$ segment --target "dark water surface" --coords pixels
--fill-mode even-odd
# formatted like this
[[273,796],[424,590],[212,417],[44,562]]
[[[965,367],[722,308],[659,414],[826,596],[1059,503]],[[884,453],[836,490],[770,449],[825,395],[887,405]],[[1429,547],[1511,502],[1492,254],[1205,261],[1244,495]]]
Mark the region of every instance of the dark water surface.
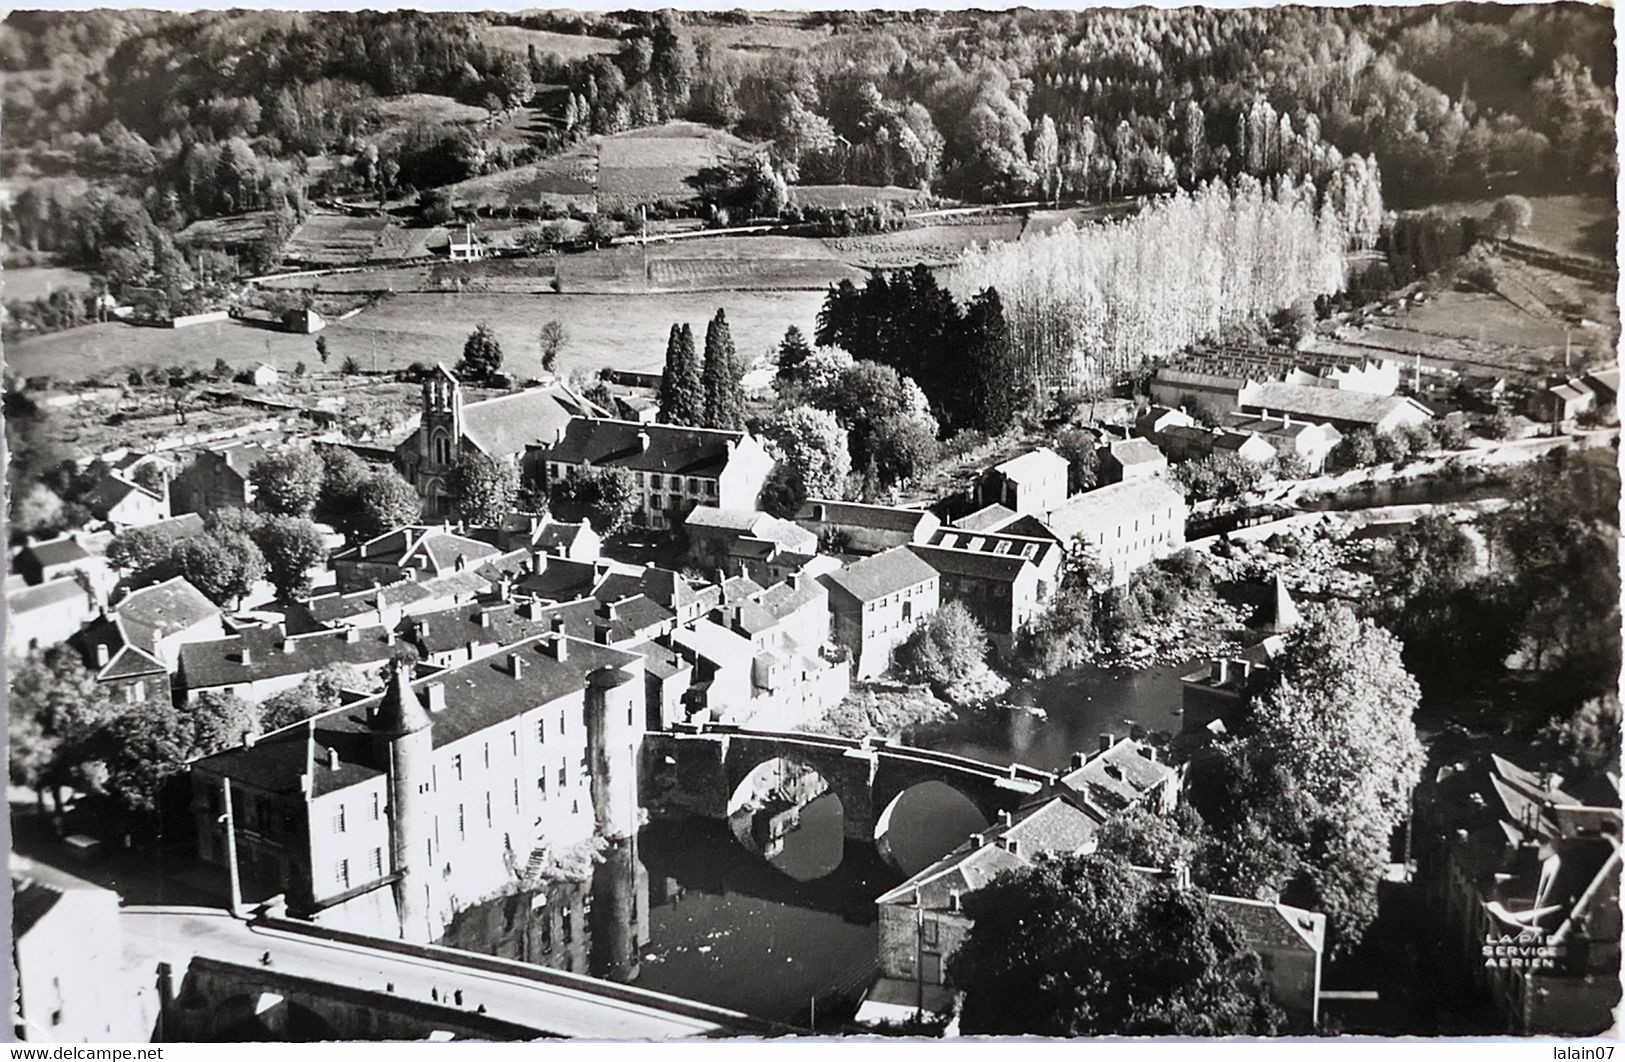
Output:
[[[877,939],[874,898],[964,841],[970,832],[987,825],[968,800],[943,783],[926,783],[906,793],[892,816],[891,851],[898,865],[885,864],[873,844],[845,839],[840,800],[827,792],[802,808],[799,823],[766,858],[743,847],[726,823],[691,819],[659,819],[608,852],[590,882],[490,901],[461,916],[447,944],[605,977],[798,1025],[845,1020],[874,976]],[[990,708],[906,734],[909,743],[1002,764],[1016,762],[1053,770],[1067,766],[1073,752],[1094,750],[1102,734],[1178,729],[1179,674],[1191,667],[1171,666],[1138,671],[1086,669],[1012,687],[1007,700],[1045,713]]]

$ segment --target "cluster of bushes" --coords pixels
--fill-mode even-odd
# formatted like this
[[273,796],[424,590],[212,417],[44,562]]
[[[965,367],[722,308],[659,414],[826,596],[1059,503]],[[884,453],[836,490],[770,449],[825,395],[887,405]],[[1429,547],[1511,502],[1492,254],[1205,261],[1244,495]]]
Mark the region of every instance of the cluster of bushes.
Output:
[[1401,463],[1422,454],[1440,450],[1458,450],[1467,447],[1469,433],[1459,420],[1442,418],[1416,425],[1407,425],[1390,432],[1378,433],[1363,429],[1346,434],[1332,453],[1332,463],[1344,469],[1367,467],[1379,464]]

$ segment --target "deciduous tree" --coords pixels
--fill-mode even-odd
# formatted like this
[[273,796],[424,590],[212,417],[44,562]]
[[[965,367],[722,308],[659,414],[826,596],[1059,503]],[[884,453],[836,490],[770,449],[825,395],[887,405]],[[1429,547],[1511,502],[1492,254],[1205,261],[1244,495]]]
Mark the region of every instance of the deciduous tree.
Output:
[[322,487],[324,473],[322,461],[308,448],[296,447],[263,458],[252,468],[249,475],[256,492],[255,501],[260,509],[271,514],[307,518],[314,509]]
[[459,519],[479,527],[499,527],[508,514],[514,511],[520,488],[518,468],[514,463],[493,458],[469,448],[459,458],[452,470],[450,486],[456,513]]

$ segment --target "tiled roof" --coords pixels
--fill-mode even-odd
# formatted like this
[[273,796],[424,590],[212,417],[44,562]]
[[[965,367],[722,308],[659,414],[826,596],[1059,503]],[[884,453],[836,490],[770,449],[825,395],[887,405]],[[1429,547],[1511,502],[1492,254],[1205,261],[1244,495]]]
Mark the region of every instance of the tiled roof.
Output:
[[19,560],[26,556],[42,568],[74,563],[88,559],[92,556],[74,536],[63,536],[52,540],[35,543],[26,546],[19,552]]
[[1399,408],[1410,405],[1420,410],[1425,408],[1410,398],[1378,395],[1326,387],[1310,387],[1278,383],[1267,383],[1258,386],[1244,397],[1243,405],[1276,413],[1284,413],[1316,420],[1330,420],[1366,424],[1375,424]]
[[998,503],[993,503],[953,521],[952,526],[965,530],[978,531],[994,531],[1018,516],[1016,512]]
[[719,430],[625,421],[575,417],[570,420],[559,443],[541,446],[541,456],[544,461],[575,465],[590,464],[595,467],[618,467],[636,471],[717,477],[732,458],[733,448],[749,437],[745,433]]
[[[313,672],[335,664],[370,666],[386,661],[397,651],[392,632],[382,627],[353,627],[340,631],[325,631],[289,637],[279,628],[260,628],[222,639],[187,644],[180,648],[178,672],[182,686],[193,691]],[[249,660],[242,660],[245,649]]]
[[643,641],[627,647],[631,651],[636,652],[644,657],[646,671],[657,678],[664,679],[672,677],[690,666],[675,651],[652,641]]
[[1160,476],[1151,476],[1106,486],[1071,497],[1047,519],[1047,525],[1064,542],[1070,542],[1076,535],[1117,527],[1125,518],[1131,521],[1141,514],[1159,513],[1172,508],[1177,519],[1183,519],[1187,510],[1182,494]]
[[1037,478],[1068,466],[1066,459],[1047,447],[1039,447],[994,466],[994,470],[1008,479],[1019,481],[1025,478]]
[[705,659],[719,664],[736,666],[749,660],[751,649],[750,642],[736,633],[718,624],[702,619],[687,627],[679,627],[671,633],[672,647],[686,649]]
[[830,585],[838,587],[857,600],[865,602],[878,599],[906,588],[937,579],[937,571],[906,547],[899,546],[855,562],[843,569],[821,577]]
[[399,631],[427,653],[434,654],[460,649],[471,643],[507,645],[550,631],[551,625],[542,613],[544,606],[537,604],[500,603],[495,605],[466,605],[418,614],[402,621]]
[[145,648],[150,648],[155,639],[168,636],[220,616],[222,611],[182,576],[132,592],[119,602],[116,608],[119,620],[130,640]]
[[827,592],[821,583],[814,579],[802,579],[799,587],[793,586],[788,582],[777,583],[763,591],[758,599],[761,605],[777,618],[782,619],[822,598],[827,598]]
[[464,405],[462,411],[463,435],[486,454],[493,456],[521,454],[529,444],[548,443],[574,417],[588,416],[601,412],[588,401],[561,384],[551,384]]
[[439,526],[411,525],[394,529],[334,555],[333,562],[348,562],[405,567],[412,566],[421,559],[437,575],[455,567],[460,558],[468,568],[501,554],[496,547],[476,539],[453,533]]
[[727,509],[706,505],[698,505],[691,510],[685,521],[686,526],[731,531],[743,534],[751,533],[757,524],[769,518],[765,512],[749,509]]
[[1090,802],[1112,813],[1128,808],[1157,786],[1163,784],[1175,774],[1175,769],[1141,754],[1151,747],[1124,737],[1114,743],[1110,748],[1091,757],[1084,764],[1061,777],[1061,785],[1088,798]]
[[591,595],[604,573],[595,562],[570,560],[565,558],[549,557],[541,571],[530,571],[515,579],[511,590],[517,595],[532,596],[548,601],[570,601]]
[[1136,437],[1111,443],[1109,449],[1111,456],[1121,465],[1125,467],[1138,464],[1165,463],[1167,459],[1156,446],[1146,439]]
[[[18,618],[31,611],[72,603],[81,604],[87,614],[92,610],[91,596],[74,577],[51,579],[37,586],[25,587],[7,594],[8,608],[13,617]],[[16,634],[21,635],[26,632],[13,628]]]
[[85,505],[94,513],[104,516],[124,500],[133,494],[142,494],[154,500],[162,500],[162,496],[114,474],[109,474],[104,476],[88,491],[83,500]]
[[991,553],[933,546],[911,545],[907,547],[939,573],[1006,582],[1014,582],[1030,562],[1018,554],[995,555]]
[[1220,895],[1211,895],[1210,900],[1240,932],[1247,946],[1254,950],[1287,948],[1317,953],[1324,949],[1325,916],[1279,903]]
[[[928,510],[819,499],[808,499],[795,516],[798,522],[817,522],[857,526],[876,530],[913,531],[926,521],[937,519]],[[821,517],[816,514],[821,507],[823,512]]]
[[1085,848],[1097,832],[1100,822],[1063,797],[1055,797],[1020,811],[1011,825],[997,824],[977,834],[945,856],[878,898],[876,904],[913,904],[916,892],[925,907],[940,909],[947,908],[952,892],[964,895],[989,883],[1000,871],[1028,866],[1032,858],[1041,854],[1073,853]]
[[1011,556],[1028,559],[1036,565],[1044,563],[1059,548],[1052,538],[1043,538],[998,532],[975,532],[956,527],[950,527],[938,531],[927,545],[939,548],[1001,556]]

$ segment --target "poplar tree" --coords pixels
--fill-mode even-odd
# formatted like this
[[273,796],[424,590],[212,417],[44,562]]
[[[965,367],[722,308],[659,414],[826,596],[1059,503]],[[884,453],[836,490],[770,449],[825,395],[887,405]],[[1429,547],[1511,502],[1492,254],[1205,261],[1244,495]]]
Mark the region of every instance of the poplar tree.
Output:
[[688,325],[673,325],[670,333],[660,391],[659,419],[663,423],[684,426],[701,425],[705,412],[705,394],[701,382],[692,333]]
[[744,400],[740,368],[730,330],[723,310],[719,309],[707,327],[703,381],[704,403],[704,426],[735,431],[744,428]]

